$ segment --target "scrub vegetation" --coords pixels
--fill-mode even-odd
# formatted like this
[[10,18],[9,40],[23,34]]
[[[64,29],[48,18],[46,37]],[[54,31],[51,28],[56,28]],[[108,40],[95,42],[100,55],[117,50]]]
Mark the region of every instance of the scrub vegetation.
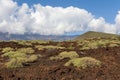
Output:
[[120,39],[117,35],[106,34],[102,37],[103,33],[96,33],[90,32],[88,33],[90,34],[86,33],[81,36],[76,38],[77,39],[66,41],[54,41],[34,40],[21,40],[1,41],[0,44],[0,80],[107,80],[120,80]]

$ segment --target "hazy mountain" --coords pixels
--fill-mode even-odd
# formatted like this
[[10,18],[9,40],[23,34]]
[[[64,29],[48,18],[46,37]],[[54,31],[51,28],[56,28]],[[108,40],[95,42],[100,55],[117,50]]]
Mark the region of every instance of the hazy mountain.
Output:
[[32,34],[26,34],[22,35],[18,34],[12,34],[4,33],[0,32],[0,40],[40,40],[38,39],[43,40],[70,40],[75,38],[77,36],[71,36],[63,35],[59,36],[55,35],[46,35]]

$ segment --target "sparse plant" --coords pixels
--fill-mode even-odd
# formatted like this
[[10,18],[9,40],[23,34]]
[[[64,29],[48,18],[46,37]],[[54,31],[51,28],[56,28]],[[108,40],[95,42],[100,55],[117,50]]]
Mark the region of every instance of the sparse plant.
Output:
[[106,43],[100,40],[98,41],[97,42],[97,46],[100,47],[106,47]]
[[41,45],[35,45],[35,49],[36,48],[39,50],[44,50],[44,47]]
[[27,60],[26,62],[34,62],[38,60],[38,56],[36,55],[31,55]]
[[32,42],[31,44],[30,41],[22,40],[13,40],[13,42],[15,42],[19,44],[20,45],[32,46]]
[[5,53],[1,56],[4,57],[8,57],[9,59],[9,61],[4,64],[9,68],[23,67],[23,63],[32,62],[36,61],[38,58],[38,56],[36,55],[28,55],[25,53],[20,52],[16,51],[12,51]]
[[38,44],[45,44],[49,43],[49,41],[41,40],[34,40],[30,41],[31,43]]
[[79,49],[81,50],[89,50],[91,48],[88,46],[81,46],[83,47]]
[[61,52],[58,56],[52,57],[50,57],[50,60],[62,59],[66,58],[70,58],[71,59],[79,57],[79,55],[74,51],[69,51],[71,52],[63,51],[65,52]]
[[5,63],[5,64],[8,68],[12,68],[23,67],[23,63],[24,63],[26,59],[24,58],[16,57],[18,58],[14,58],[10,59],[10,61]]
[[109,44],[109,47],[116,47],[120,45],[117,44]]
[[4,57],[14,58],[19,57],[23,57],[23,58],[27,56],[25,53],[23,53],[15,51],[12,51],[5,53],[1,56]]
[[66,64],[65,62],[65,66],[69,66],[72,65],[76,67],[78,67],[84,69],[88,67],[96,67],[96,66],[100,67],[101,66],[101,62],[100,61],[95,59],[91,57],[85,57],[81,58],[76,58],[69,60]]
[[37,50],[49,49],[64,49],[66,47],[61,47],[50,45],[42,46],[44,45],[36,45],[35,48],[39,49]]
[[10,47],[5,47],[7,48],[3,48],[2,51],[4,53],[9,52],[14,50],[14,49]]
[[35,52],[32,48],[28,47],[30,48],[21,48],[17,50],[19,52],[29,54],[33,54]]

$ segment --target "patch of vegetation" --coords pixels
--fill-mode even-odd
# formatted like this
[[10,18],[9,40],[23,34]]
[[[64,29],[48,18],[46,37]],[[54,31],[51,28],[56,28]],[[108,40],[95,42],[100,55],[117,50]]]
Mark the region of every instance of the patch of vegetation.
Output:
[[36,45],[35,48],[39,50],[44,50],[44,47],[40,45]]
[[68,48],[69,49],[74,49],[74,46],[73,45],[75,44],[71,43],[70,44]]
[[34,62],[38,60],[38,56],[36,55],[31,55],[27,60],[26,62]]
[[9,51],[11,52],[7,52],[2,55],[2,57],[7,57],[11,58],[22,57],[23,58],[27,56],[25,53],[23,53],[16,51]]
[[7,48],[3,48],[2,51],[4,53],[9,52],[14,50],[14,49],[10,47],[5,47]]
[[33,54],[35,52],[34,49],[33,49],[29,47],[30,48],[21,48],[16,50],[19,52],[29,54]]
[[81,50],[89,50],[91,48],[88,46],[83,46],[83,47],[79,49]]
[[120,45],[117,44],[109,44],[109,47],[116,47]]
[[102,39],[98,40],[90,39],[92,40],[84,40],[78,41],[78,45],[80,48],[80,50],[84,50],[95,49],[99,48],[112,47],[120,46],[120,41],[115,39],[115,40],[106,39]]
[[48,44],[49,42],[50,41],[40,40],[34,40],[30,41],[31,43],[38,44]]
[[74,41],[77,41],[78,45],[80,48],[80,50],[85,50],[94,49],[108,47],[113,47],[120,46],[120,39],[119,41],[120,37],[119,35],[105,33],[99,32],[90,31],[86,33],[85,33],[82,35],[76,38]]
[[76,58],[69,60],[66,64],[65,62],[65,66],[69,66],[72,65],[76,67],[78,67],[84,69],[88,67],[96,67],[96,66],[100,67],[101,66],[101,62],[100,61],[95,59],[91,57],[85,57],[81,58]]
[[8,68],[12,68],[23,67],[23,63],[25,63],[26,58],[17,57],[15,58],[10,59],[10,61],[5,63],[5,64],[7,67]]
[[99,40],[98,42],[97,40],[97,45],[95,45],[99,47],[98,48],[102,47],[106,47],[106,44],[108,44],[103,41]]
[[51,45],[42,46],[44,45],[36,45],[35,48],[39,49],[37,50],[49,49],[64,49],[64,47],[60,47]]
[[8,57],[9,59],[8,58],[9,61],[4,64],[9,68],[23,67],[23,63],[34,62],[38,60],[38,56],[34,54],[34,55],[29,54],[29,55],[25,53],[23,53],[19,51],[12,51],[5,53],[1,56],[4,57]]
[[32,46],[32,42],[31,44],[30,41],[24,40],[12,40],[12,42],[15,42],[19,44],[20,45]]
[[58,56],[50,57],[50,60],[54,60],[67,58],[73,59],[74,58],[78,58],[80,56],[74,51],[69,51],[71,52],[63,51],[65,52],[61,52]]

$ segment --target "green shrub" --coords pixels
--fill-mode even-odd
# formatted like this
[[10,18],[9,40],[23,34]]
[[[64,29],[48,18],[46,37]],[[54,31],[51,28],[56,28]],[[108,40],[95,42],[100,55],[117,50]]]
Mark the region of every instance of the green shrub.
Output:
[[106,47],[106,43],[103,41],[99,40],[98,42],[97,40],[97,46],[100,47]]
[[24,40],[12,40],[12,42],[15,42],[19,44],[20,45],[32,46],[32,42],[31,44],[30,41]]
[[63,51],[65,52],[61,52],[58,56],[52,57],[50,57],[50,60],[62,59],[67,58],[73,59],[74,58],[78,58],[80,56],[74,51],[69,51],[71,52]]
[[35,49],[36,48],[39,50],[44,50],[44,47],[41,45],[35,45]]
[[75,48],[73,43],[70,43],[68,49],[74,49]]
[[26,62],[34,62],[38,60],[38,56],[36,55],[31,55],[27,60]]
[[8,52],[7,52],[1,55],[3,57],[11,57],[16,53],[12,51]]
[[31,48],[21,48],[16,51],[23,53],[32,54],[35,52],[35,51]]
[[120,45],[117,44],[109,44],[109,47],[116,47]]
[[13,58],[9,60],[11,61],[5,63],[5,64],[7,67],[8,68],[12,68],[23,67],[23,63],[25,62],[26,58],[22,58],[18,57],[17,58]]
[[97,42],[92,42],[94,43],[89,44],[90,49],[97,49],[98,47]]
[[4,57],[15,58],[19,57],[23,57],[23,58],[27,56],[25,53],[23,53],[15,51],[12,51],[5,53],[1,56]]
[[46,46],[43,48],[50,49],[64,49],[64,47],[61,47],[50,45]]
[[5,47],[7,48],[3,48],[2,52],[4,53],[9,52],[14,50],[14,49],[10,47]]
[[49,43],[49,41],[41,40],[32,40],[29,42],[36,44],[45,44]]
[[81,50],[89,50],[91,48],[88,46],[83,46],[83,47],[79,49]]
[[30,55],[32,54],[27,55],[26,53],[23,53],[19,51],[12,51],[5,53],[1,56],[4,57],[8,57],[9,59],[9,61],[4,64],[9,68],[23,67],[23,63],[31,62],[35,62],[38,58],[38,56],[36,55]]
[[49,49],[64,49],[66,47],[61,47],[50,45],[42,46],[44,45],[36,45],[35,48],[39,49],[37,50]]
[[70,66],[72,64],[74,66],[79,67],[83,69],[88,68],[86,67],[90,67],[101,66],[101,62],[100,61],[95,59],[91,57],[84,57],[82,58],[76,58],[69,60],[66,64],[65,62],[65,66]]

